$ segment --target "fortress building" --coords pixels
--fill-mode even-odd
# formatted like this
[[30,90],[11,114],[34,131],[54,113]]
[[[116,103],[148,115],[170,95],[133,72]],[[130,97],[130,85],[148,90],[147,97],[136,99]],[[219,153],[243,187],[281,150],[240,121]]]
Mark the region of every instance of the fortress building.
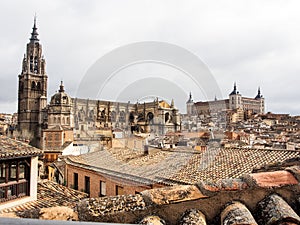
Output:
[[22,70],[19,76],[18,95],[18,135],[29,140],[32,145],[39,148],[50,151],[49,156],[52,162],[57,157],[57,153],[75,140],[79,140],[109,141],[112,137],[112,131],[117,128],[128,134],[135,133],[147,133],[151,132],[158,135],[162,135],[169,131],[173,132],[180,130],[180,118],[178,110],[174,105],[174,100],[170,104],[165,101],[156,99],[154,101],[145,103],[127,103],[98,100],[71,98],[66,92],[62,81],[57,92],[52,96],[49,105],[47,102],[47,76],[45,67],[46,63],[42,53],[42,46],[39,41],[36,23],[35,18],[31,34],[30,41],[27,45],[22,65]]
[[194,102],[192,98],[192,94],[190,93],[188,101],[186,102],[187,116],[204,115],[211,115],[222,112],[226,111],[230,113],[234,111],[237,112],[241,112],[247,114],[263,114],[265,111],[265,100],[261,94],[260,88],[258,88],[257,94],[254,98],[244,97],[240,93],[237,89],[236,83],[235,83],[232,91],[227,99],[219,100],[216,99],[212,101],[205,101]]

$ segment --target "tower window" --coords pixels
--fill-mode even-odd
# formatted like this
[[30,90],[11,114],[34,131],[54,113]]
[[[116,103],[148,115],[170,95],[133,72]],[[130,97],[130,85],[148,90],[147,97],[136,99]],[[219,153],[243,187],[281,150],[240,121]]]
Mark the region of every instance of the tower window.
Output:
[[33,56],[30,56],[30,72],[33,72]]
[[20,91],[23,91],[24,86],[23,82],[20,82]]
[[39,82],[37,82],[36,90],[37,88],[37,90],[41,90],[41,83]]
[[33,80],[31,84],[31,89],[36,89],[36,84]]
[[34,73],[37,73],[38,71],[38,60],[37,55],[34,59]]

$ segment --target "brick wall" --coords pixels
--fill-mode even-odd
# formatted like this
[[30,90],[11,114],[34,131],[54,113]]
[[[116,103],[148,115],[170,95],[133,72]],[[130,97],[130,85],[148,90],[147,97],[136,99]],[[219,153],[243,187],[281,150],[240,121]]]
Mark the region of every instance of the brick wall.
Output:
[[71,165],[67,165],[67,186],[73,188],[74,186],[74,173],[78,173],[78,191],[85,191],[85,176],[89,177],[90,181],[90,197],[99,197],[100,189],[100,181],[104,181],[106,184],[106,196],[112,196],[116,195],[116,187],[118,186],[123,187],[123,194],[134,194],[141,191],[155,187],[161,187],[161,185],[145,185],[139,184],[125,180],[123,180],[113,177],[106,176],[96,172],[82,168],[76,167]]

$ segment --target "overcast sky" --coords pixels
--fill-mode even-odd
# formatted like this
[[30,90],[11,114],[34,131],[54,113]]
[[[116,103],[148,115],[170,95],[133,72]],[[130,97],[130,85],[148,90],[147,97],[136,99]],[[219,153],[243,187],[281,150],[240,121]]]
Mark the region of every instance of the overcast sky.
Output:
[[[248,97],[255,97],[259,85],[266,100],[267,111],[281,113],[300,114],[300,93],[299,89],[300,59],[300,1],[279,0],[251,1],[238,0],[234,1],[181,1],[111,0],[67,1],[54,0],[50,1],[13,0],[0,2],[1,27],[0,46],[1,71],[0,76],[0,112],[6,112],[11,113],[17,111],[17,78],[21,71],[21,64],[26,45],[29,41],[34,16],[37,12],[37,24],[40,41],[47,64],[46,70],[49,77],[48,86],[48,98],[57,91],[61,78],[64,82],[66,91],[74,98],[77,94],[77,88],[89,69],[99,58],[115,49],[135,42],[154,41],[169,43],[180,47],[194,54],[207,65],[217,83],[221,93],[216,92],[217,98],[227,98],[235,81],[241,94]],[[108,93],[118,90],[122,93],[122,100],[136,101],[137,96],[126,89],[139,91],[144,81],[150,83],[154,92],[165,88],[170,88],[170,94],[158,91],[158,96],[168,99],[175,98],[175,105],[182,111],[186,110],[184,104],[188,97],[188,92],[192,91],[194,101],[207,100],[207,96],[201,94],[195,85],[180,86],[179,82],[172,86],[174,74],[181,76],[179,72],[162,66],[147,66],[143,69],[139,64],[118,73],[114,85],[110,84],[106,86],[106,94],[100,97],[113,100]],[[126,84],[126,88],[122,87],[122,79],[126,79],[129,73],[141,78]]]

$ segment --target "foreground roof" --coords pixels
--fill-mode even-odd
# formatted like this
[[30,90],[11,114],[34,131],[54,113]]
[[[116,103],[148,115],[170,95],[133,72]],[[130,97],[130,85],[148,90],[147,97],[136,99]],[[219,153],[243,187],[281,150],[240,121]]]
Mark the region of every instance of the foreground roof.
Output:
[[274,171],[250,174],[245,175],[239,179],[224,179],[214,183],[200,181],[195,185],[177,185],[170,187],[156,189],[146,190],[140,194],[123,196],[116,196],[107,198],[92,198],[86,199],[80,202],[77,207],[79,219],[85,221],[138,224],[198,224],[203,225],[208,224],[255,225],[259,224],[264,225],[273,225],[286,224],[293,225],[300,224],[299,211],[299,196],[300,166],[293,166],[285,169],[281,169]]
[[125,149],[113,149],[84,154],[79,156],[69,156],[66,161],[68,164],[87,169],[122,179],[127,179],[145,184],[150,184],[154,182],[158,183],[162,183],[166,185],[183,184],[192,184],[196,183],[200,180],[215,182],[221,179],[232,178],[237,178],[244,174],[250,174],[254,167],[261,166],[265,164],[278,163],[288,159],[300,156],[300,151],[278,150],[248,149],[232,148],[215,148],[205,151],[197,151],[186,148],[178,148],[174,150],[160,151],[148,155],[144,155],[141,151]]
[[0,135],[0,159],[2,160],[4,159],[19,158],[31,156],[37,156],[42,154],[44,152],[43,151],[32,146],[26,143]]
[[17,212],[20,216],[25,217],[32,217],[29,215],[43,208],[48,208],[58,206],[66,206],[71,208],[75,206],[78,201],[88,196],[87,194],[64,186],[54,182],[47,180],[42,180],[38,182],[37,200],[23,204],[22,205],[7,209],[1,211],[1,213]]
[[[299,157],[295,159],[286,161],[278,166],[270,166],[271,171],[268,171],[266,167],[259,169],[264,171],[244,175],[238,179],[223,179],[216,182],[199,181],[193,185],[178,185],[163,188],[147,190],[135,195],[122,195],[109,197],[95,198],[85,198],[84,194],[67,188],[49,181],[43,181],[39,186],[38,205],[33,205],[31,209],[26,209],[28,203],[24,205],[14,208],[14,212],[18,211],[17,215],[24,217],[35,218],[39,218],[39,213],[35,213],[40,207],[61,206],[69,206],[78,216],[80,221],[109,222],[113,223],[140,224],[176,224],[185,225],[189,224],[212,225],[216,224],[247,225],[255,225],[259,224],[264,225],[293,225],[300,224],[300,219],[298,215],[300,211],[300,201],[299,197],[300,191],[300,165]],[[61,209],[58,207],[55,212]],[[55,213],[52,213],[55,220]]]

